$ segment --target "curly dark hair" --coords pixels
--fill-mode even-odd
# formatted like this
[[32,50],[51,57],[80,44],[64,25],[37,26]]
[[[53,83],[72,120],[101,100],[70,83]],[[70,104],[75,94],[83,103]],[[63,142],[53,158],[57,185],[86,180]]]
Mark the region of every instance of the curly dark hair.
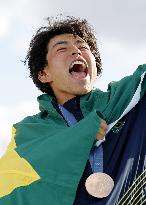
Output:
[[50,95],[53,95],[53,92],[51,88],[48,83],[42,83],[38,78],[38,73],[43,70],[45,66],[47,66],[48,63],[46,59],[47,54],[48,50],[48,44],[50,40],[51,39],[57,35],[64,34],[70,34],[77,35],[83,39],[89,46],[96,60],[97,70],[97,75],[101,74],[102,68],[101,60],[99,51],[97,45],[96,40],[93,29],[92,28],[88,23],[86,19],[82,19],[69,16],[64,19],[52,18],[47,18],[47,21],[48,25],[40,28],[32,38],[27,55],[24,62],[27,66],[30,71],[30,76],[32,79],[34,83],[42,92],[47,93]]

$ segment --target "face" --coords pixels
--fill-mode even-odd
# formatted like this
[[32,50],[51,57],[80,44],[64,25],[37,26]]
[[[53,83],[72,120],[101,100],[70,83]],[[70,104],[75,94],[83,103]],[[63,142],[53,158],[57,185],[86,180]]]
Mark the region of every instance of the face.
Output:
[[48,62],[48,64],[44,69],[38,76],[39,80],[43,83],[49,83],[59,103],[62,104],[72,98],[78,95],[84,95],[92,90],[96,80],[97,75],[97,71],[95,59],[88,46],[83,39],[77,36],[76,37],[71,34],[62,34],[54,37],[49,41],[48,46],[48,53],[46,57]]

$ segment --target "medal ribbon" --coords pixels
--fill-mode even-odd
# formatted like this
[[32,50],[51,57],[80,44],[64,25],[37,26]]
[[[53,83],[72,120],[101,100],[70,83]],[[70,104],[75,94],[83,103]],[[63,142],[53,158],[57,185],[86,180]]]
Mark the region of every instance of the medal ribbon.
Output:
[[[94,146],[90,153],[89,159],[91,166],[92,170],[94,173],[97,172],[103,172],[103,148],[101,143],[98,147],[96,146]],[[69,112],[69,111],[59,104],[59,108],[63,116],[67,122],[69,126],[71,126],[77,123],[77,121],[73,114]]]

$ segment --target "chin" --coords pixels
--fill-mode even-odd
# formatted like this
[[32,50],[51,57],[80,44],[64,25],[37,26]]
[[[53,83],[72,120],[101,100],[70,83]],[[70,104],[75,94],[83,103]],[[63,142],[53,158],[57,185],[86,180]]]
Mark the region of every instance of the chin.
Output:
[[85,89],[87,90],[82,90],[81,92],[81,90],[77,92],[76,93],[77,96],[82,95],[84,95],[90,92],[92,89]]
[[74,86],[74,90],[73,88],[71,93],[76,96],[83,95],[84,95],[90,92],[94,89],[94,86],[90,84],[91,85],[78,86]]

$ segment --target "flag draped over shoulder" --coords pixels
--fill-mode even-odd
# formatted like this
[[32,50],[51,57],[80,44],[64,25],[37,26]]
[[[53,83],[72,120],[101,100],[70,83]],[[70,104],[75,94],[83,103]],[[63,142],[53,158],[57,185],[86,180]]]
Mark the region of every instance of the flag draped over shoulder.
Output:
[[[24,122],[16,129],[17,136],[19,140],[15,144],[15,137],[13,138],[12,143],[9,147],[6,154],[2,158],[0,162],[0,181],[2,182],[0,186],[0,204],[14,204],[18,205],[29,204],[41,204],[43,199],[43,205],[50,203],[55,205],[58,204],[58,200],[63,201],[59,204],[71,204],[75,196],[75,191],[85,165],[87,157],[89,154],[90,149],[95,139],[95,136],[98,129],[98,124],[99,118],[95,112],[91,112],[90,115],[74,127],[70,128],[62,129],[62,126],[56,124],[55,131],[56,135],[48,135],[47,133],[50,125],[46,123],[43,127],[44,131],[43,136],[37,136],[37,134],[41,125],[41,119],[36,128],[35,123],[29,122]],[[29,142],[25,137],[29,136]],[[19,131],[21,134],[19,137]]]

